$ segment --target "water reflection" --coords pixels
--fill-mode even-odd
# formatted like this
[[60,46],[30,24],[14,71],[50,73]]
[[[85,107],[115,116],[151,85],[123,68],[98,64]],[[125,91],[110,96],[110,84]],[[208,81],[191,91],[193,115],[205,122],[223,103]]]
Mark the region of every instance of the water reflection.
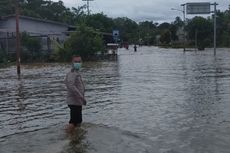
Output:
[[[223,93],[227,92],[223,88],[223,80],[230,72],[224,68],[222,64],[226,62],[225,59],[218,59],[218,58],[206,55],[205,60],[203,60],[204,56],[200,53],[201,55],[193,57],[194,58],[184,59],[183,65],[184,77],[185,93],[185,102],[188,103],[183,106],[186,116],[185,120],[178,121],[181,129],[182,129],[179,134],[179,138],[192,148],[193,151],[190,152],[220,152],[220,149],[214,150],[217,149],[213,146],[217,146],[217,140],[225,142],[225,136],[220,137],[216,138],[215,132],[222,133],[222,131],[225,131],[225,127],[221,125],[223,119],[223,112],[221,106]],[[188,147],[184,147],[179,150],[183,150],[185,152],[189,152]],[[226,149],[222,149],[223,152],[226,152]]]
[[24,102],[25,95],[23,91],[24,90],[23,87],[23,83],[24,85],[23,80],[19,79],[21,80],[18,80],[18,85],[16,86],[18,94],[17,93],[16,98],[18,109],[18,111],[24,111],[26,109],[26,105],[22,102]]
[[17,128],[17,129],[22,130],[23,130],[23,122],[21,122],[21,118],[23,118],[23,112],[25,111],[26,107],[26,105],[24,103],[24,97],[25,99],[24,95],[25,97],[23,90],[24,90],[23,88],[23,84],[24,84],[22,80],[20,78],[17,82],[18,84],[16,86],[16,90],[17,92],[15,96],[16,96],[16,106],[14,107],[18,107],[16,109],[18,113],[17,112],[17,117],[12,120],[12,124],[15,124]]
[[66,145],[61,153],[85,153],[88,151],[86,151],[88,147],[87,143],[85,141],[86,138],[85,137],[87,132],[86,129],[82,128],[76,128],[75,131],[74,131],[70,134],[68,134],[69,143]]
[[[185,52],[175,49],[165,49],[153,47],[142,47],[136,52],[120,49],[117,61],[88,62],[84,62],[82,72],[83,78],[86,84],[86,97],[88,104],[83,111],[83,121],[96,124],[88,129],[86,128],[87,132],[81,131],[71,138],[63,138],[66,143],[60,142],[59,151],[68,152],[110,152],[114,150],[119,150],[116,152],[149,152],[166,153],[171,152],[202,153],[206,152],[211,153],[221,152],[222,153],[229,153],[229,147],[230,135],[229,131],[230,105],[229,101],[230,95],[230,60],[229,51],[224,49],[218,52],[218,57],[213,57],[213,50],[208,50],[201,52]],[[14,76],[16,70],[12,67],[1,69],[0,82],[0,141],[6,144],[4,148],[10,150],[12,145],[17,146],[17,142],[19,138],[23,139],[30,138],[30,145],[25,152],[32,152],[31,149],[35,151],[41,147],[48,148],[54,144],[57,144],[62,137],[60,128],[51,128],[55,125],[61,126],[67,122],[69,117],[68,109],[65,102],[66,91],[63,80],[70,68],[70,64],[48,64],[44,65],[31,65],[23,66],[23,74],[18,81]],[[96,127],[99,123],[111,127],[116,127],[118,131],[111,128]],[[45,132],[41,131],[45,128],[51,129]],[[128,131],[129,134],[120,131]]]
[[[201,60],[202,56],[197,56],[193,58],[190,58],[190,63],[188,69],[186,70],[187,74],[188,75],[184,77],[185,79],[185,85],[186,91],[185,89],[186,101],[187,101],[189,106],[188,108],[189,108],[193,109],[189,112],[192,112],[194,116],[197,120],[195,121],[203,121],[209,123],[219,122],[215,119],[217,119],[220,112],[218,105],[221,99],[220,97],[219,90],[219,82],[224,72],[219,60],[218,60],[214,57],[210,57],[205,60]],[[201,122],[199,122],[195,124],[201,124]]]

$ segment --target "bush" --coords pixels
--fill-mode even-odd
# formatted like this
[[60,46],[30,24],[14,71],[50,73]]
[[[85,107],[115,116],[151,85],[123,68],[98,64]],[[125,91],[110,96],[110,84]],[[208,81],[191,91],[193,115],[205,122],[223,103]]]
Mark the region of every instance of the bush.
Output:
[[25,61],[32,61],[40,59],[42,55],[41,50],[41,40],[38,38],[29,36],[26,32],[22,33],[21,41],[22,45],[22,60]]
[[84,25],[81,25],[76,32],[71,35],[69,39],[65,42],[64,47],[64,48],[59,50],[59,58],[63,58],[66,60],[70,59],[72,55],[80,55],[82,58],[89,59],[94,56],[98,52],[104,51],[104,46],[102,38],[102,36],[97,32],[93,29]]
[[0,63],[7,63],[7,55],[5,51],[6,50],[0,49]]

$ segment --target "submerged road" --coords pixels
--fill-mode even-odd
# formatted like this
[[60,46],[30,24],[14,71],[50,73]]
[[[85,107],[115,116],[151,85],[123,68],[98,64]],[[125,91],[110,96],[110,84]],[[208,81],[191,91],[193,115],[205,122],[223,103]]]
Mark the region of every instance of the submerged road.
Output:
[[86,97],[88,104],[83,111],[84,124],[81,129],[77,129],[76,136],[70,137],[65,135],[63,128],[68,121],[69,111],[65,103],[66,92],[63,80],[70,67],[68,64],[30,64],[22,66],[22,75],[21,80],[17,80],[15,67],[0,68],[0,153],[32,153],[48,152],[59,153],[65,152],[98,153],[108,152],[121,153],[131,153],[135,152],[148,153],[229,153],[230,131],[230,49],[217,49],[217,56],[213,57],[213,50],[209,49],[199,52],[184,52],[180,49],[162,49],[155,47],[139,47],[137,51],[120,49],[117,61],[85,62],[83,66],[82,73],[86,86]]

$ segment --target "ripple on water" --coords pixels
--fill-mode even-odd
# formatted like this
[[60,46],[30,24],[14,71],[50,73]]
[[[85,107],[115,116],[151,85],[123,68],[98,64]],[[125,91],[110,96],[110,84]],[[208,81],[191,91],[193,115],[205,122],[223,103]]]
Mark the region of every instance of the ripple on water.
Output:
[[[203,52],[186,52],[176,49],[167,49],[152,47],[142,47],[135,53],[130,50],[119,50],[118,61],[86,62],[83,65],[82,73],[86,86],[86,96],[88,104],[84,109],[83,114],[84,120],[91,123],[108,125],[110,127],[116,127],[134,134],[138,137],[128,136],[128,134],[109,128],[105,130],[97,129],[97,126],[91,128],[101,134],[102,139],[92,139],[90,146],[91,152],[96,152],[99,146],[103,147],[108,145],[108,152],[113,149],[119,152],[126,151],[125,148],[134,147],[133,152],[137,152],[182,153],[193,153],[202,152],[214,153],[218,152],[225,153],[229,152],[229,147],[230,135],[229,131],[230,105],[229,101],[230,97],[230,60],[229,51],[225,49],[218,49],[218,55],[214,58],[213,51],[208,49]],[[31,148],[36,149],[36,141],[41,142],[40,146],[55,142],[55,138],[60,138],[60,125],[68,122],[69,116],[65,100],[66,91],[63,82],[65,75],[69,70],[70,66],[67,64],[31,64],[22,66],[22,76],[20,81],[15,77],[16,67],[11,67],[0,69],[0,137],[4,139],[6,144],[10,135],[12,135],[9,142],[20,138],[26,143],[25,137],[32,135],[45,134],[45,139],[43,142],[43,137],[31,138],[31,142],[25,150]],[[58,125],[59,129],[49,132],[43,132],[38,129],[46,128],[50,129],[54,125]],[[33,132],[27,135],[24,132],[39,130],[36,134]],[[103,141],[104,136],[108,142],[101,144],[97,143]],[[115,147],[121,144],[123,148]],[[111,135],[116,138],[113,142]],[[138,145],[143,146],[143,148],[137,148]],[[88,138],[93,137],[93,132]],[[7,149],[17,149],[13,147]],[[115,145],[110,147],[111,143]],[[149,147],[151,143],[153,147]]]

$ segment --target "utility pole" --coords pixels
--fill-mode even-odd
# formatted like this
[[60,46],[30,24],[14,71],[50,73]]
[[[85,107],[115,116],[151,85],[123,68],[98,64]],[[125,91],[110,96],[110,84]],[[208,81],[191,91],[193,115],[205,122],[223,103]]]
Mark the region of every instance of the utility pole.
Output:
[[196,28],[195,33],[195,50],[196,52],[198,47],[196,46],[198,46],[197,43],[198,30]]
[[183,13],[183,24],[184,22],[183,29],[183,50],[185,53],[185,21],[186,23],[185,14],[185,5],[187,4],[181,4],[182,7],[183,5],[183,10],[172,8],[170,9],[173,10],[179,11]]
[[87,1],[87,8],[88,16],[90,14],[89,5],[89,1],[95,1],[93,0],[81,0],[83,1]]
[[182,7],[183,5],[183,12],[182,10],[183,14],[183,19],[184,23],[183,30],[183,50],[185,53],[185,21],[186,23],[185,14],[185,5],[187,4],[181,4]]
[[19,79],[20,77],[21,72],[20,67],[20,41],[19,26],[19,5],[18,0],[16,0],[15,3],[15,8],[16,24],[16,56],[17,60],[16,58],[17,66],[17,73]]
[[214,5],[214,55],[216,55],[216,6],[219,5],[215,2],[216,3],[211,4]]

